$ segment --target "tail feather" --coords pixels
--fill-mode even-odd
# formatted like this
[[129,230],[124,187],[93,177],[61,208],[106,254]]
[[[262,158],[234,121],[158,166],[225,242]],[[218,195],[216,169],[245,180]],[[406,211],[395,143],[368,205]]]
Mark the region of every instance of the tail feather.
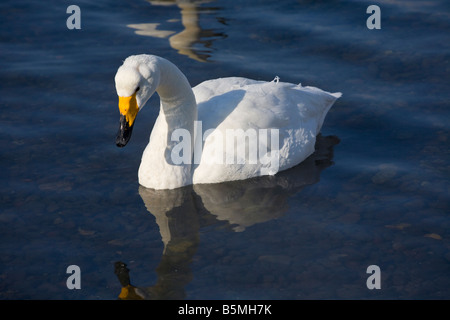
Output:
[[329,95],[333,97],[333,98],[326,100],[329,100],[325,107],[325,109],[318,121],[316,133],[318,134],[319,133],[321,129],[326,116],[328,112],[331,108],[336,100],[342,96],[342,94],[341,92],[331,93],[327,92]]

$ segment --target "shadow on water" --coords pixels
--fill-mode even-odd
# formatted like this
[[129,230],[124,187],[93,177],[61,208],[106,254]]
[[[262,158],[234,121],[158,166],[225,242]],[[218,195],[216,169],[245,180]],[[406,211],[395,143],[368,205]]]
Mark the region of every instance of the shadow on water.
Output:
[[[128,27],[136,30],[135,33],[139,35],[160,38],[168,38],[171,47],[176,50],[179,54],[188,56],[190,58],[202,62],[207,62],[211,55],[212,49],[212,43],[216,40],[227,36],[223,33],[213,29],[201,29],[199,22],[201,13],[210,13],[218,10],[212,7],[204,8],[200,8],[201,4],[213,2],[210,0],[197,0],[179,1],[175,0],[155,1],[149,0],[150,4],[154,6],[158,5],[163,6],[176,5],[180,9],[181,21],[184,29],[180,32],[169,30],[158,30],[160,23],[151,23],[129,24]],[[219,23],[224,23],[224,19],[218,18]],[[173,19],[167,21],[173,23]]]
[[122,287],[119,299],[182,299],[186,298],[185,287],[193,278],[190,265],[199,245],[201,228],[218,223],[223,223],[235,232],[242,232],[247,228],[253,225],[270,221],[281,217],[288,209],[288,200],[294,195],[300,192],[305,186],[318,183],[322,170],[332,165],[333,151],[334,146],[340,142],[336,136],[318,136],[315,153],[297,166],[274,176],[260,177],[242,181],[236,181],[217,184],[196,185],[170,190],[156,190],[139,187],[139,193],[147,209],[155,218],[158,225],[164,247],[160,263],[156,269],[157,277],[156,285],[148,287],[140,287],[133,284],[130,278],[130,271],[125,263],[120,261],[115,263],[115,272]]

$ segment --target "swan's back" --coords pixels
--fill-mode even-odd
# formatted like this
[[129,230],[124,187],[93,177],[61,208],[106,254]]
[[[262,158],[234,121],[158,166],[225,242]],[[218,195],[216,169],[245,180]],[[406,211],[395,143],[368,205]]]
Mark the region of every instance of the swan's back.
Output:
[[[315,139],[321,128],[326,114],[340,94],[327,92],[320,89],[276,81],[268,82],[233,77],[206,81],[193,88],[198,106],[198,118],[202,125],[203,132],[209,129],[216,129],[204,141],[201,158],[194,172],[193,183],[212,183],[230,180],[238,180],[266,174],[272,174],[292,167],[301,162],[314,152]],[[271,149],[270,132],[277,133],[279,140],[279,161],[275,169],[272,163],[249,163],[248,150],[249,139],[254,136],[250,133],[257,132],[256,137],[260,138],[259,133],[264,134],[261,129],[267,129],[267,143],[258,141],[258,157],[269,156],[275,155]],[[244,131],[246,139],[236,140],[234,157],[238,156],[239,143],[247,143],[243,148],[247,150],[245,163],[235,163],[239,160],[227,162],[227,156],[225,150],[227,131],[232,133]],[[211,160],[222,158],[225,163],[221,164]]]

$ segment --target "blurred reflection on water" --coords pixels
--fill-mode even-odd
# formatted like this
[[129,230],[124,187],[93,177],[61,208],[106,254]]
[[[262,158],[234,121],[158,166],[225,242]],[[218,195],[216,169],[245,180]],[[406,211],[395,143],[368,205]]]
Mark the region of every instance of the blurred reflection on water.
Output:
[[199,244],[199,233],[201,228],[222,221],[234,231],[240,232],[253,225],[279,218],[288,210],[288,199],[301,191],[304,186],[313,184],[319,181],[322,170],[332,165],[333,148],[340,140],[334,136],[323,137],[319,136],[317,140],[315,153],[299,165],[275,176],[267,176],[241,181],[234,181],[226,183],[197,185],[171,190],[156,190],[139,187],[139,193],[147,209],[156,219],[164,246],[161,261],[156,270],[158,277],[156,284],[150,287],[141,287],[133,285],[129,275],[129,271],[124,262],[117,262],[114,268],[122,287],[119,299],[181,299],[186,298],[184,288],[192,279],[190,264]]
[[[137,24],[129,24],[128,27],[136,29],[135,33],[139,35],[152,37],[163,38],[169,37],[170,46],[180,54],[185,55],[195,60],[202,62],[206,62],[210,57],[213,50],[212,45],[215,40],[227,37],[223,32],[212,29],[202,29],[199,22],[201,14],[211,14],[216,12],[217,8],[211,7],[198,7],[202,4],[211,2],[214,0],[175,0],[155,1],[147,0],[153,5],[176,5],[180,10],[181,18],[181,22],[184,28],[181,32],[169,30],[159,30],[160,23],[153,22]],[[175,18],[166,22],[172,23],[179,22]],[[217,18],[220,23],[224,23],[224,19]]]

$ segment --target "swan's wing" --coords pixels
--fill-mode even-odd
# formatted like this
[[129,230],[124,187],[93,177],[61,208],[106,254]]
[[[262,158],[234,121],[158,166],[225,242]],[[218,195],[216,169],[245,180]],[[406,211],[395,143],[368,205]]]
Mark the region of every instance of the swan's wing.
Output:
[[197,104],[201,104],[206,101],[210,100],[212,98],[231,91],[236,90],[242,89],[251,84],[263,83],[262,81],[258,81],[240,77],[228,77],[226,78],[222,78],[204,81],[193,88],[194,93],[197,101]]
[[[302,161],[314,152],[315,138],[319,132],[326,114],[340,94],[332,94],[316,88],[278,82],[266,82],[251,80],[243,78],[225,78],[207,81],[194,88],[203,134],[207,129],[209,134],[203,135],[203,144],[201,152],[194,174],[194,183],[211,182],[246,179],[250,177],[274,173],[294,166]],[[250,151],[255,149],[255,144],[258,161],[255,163]],[[266,161],[278,156],[278,163]],[[270,140],[278,138],[278,145]],[[234,146],[234,149],[227,149],[228,146]],[[255,137],[257,142],[251,143]]]

